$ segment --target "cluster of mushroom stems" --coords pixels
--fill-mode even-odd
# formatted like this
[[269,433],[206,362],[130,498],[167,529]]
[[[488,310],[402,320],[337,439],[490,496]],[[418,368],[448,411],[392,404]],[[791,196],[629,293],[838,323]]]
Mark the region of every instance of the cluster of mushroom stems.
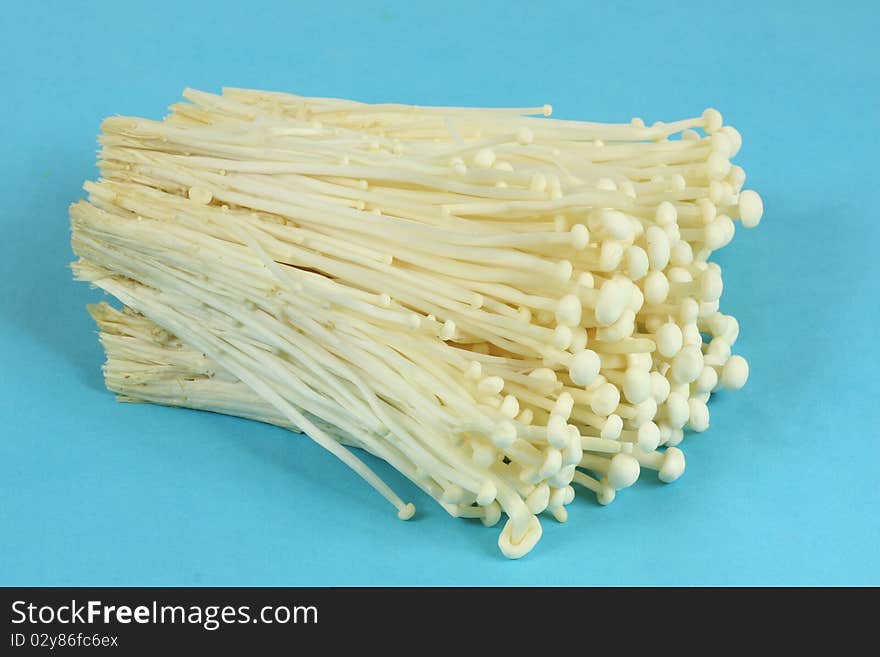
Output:
[[120,300],[121,311],[103,303],[91,307],[106,353],[105,382],[121,399],[196,408],[260,420],[304,433],[356,471],[408,519],[416,512],[349,448],[360,448],[386,461],[456,517],[478,518],[488,527],[507,517],[498,541],[503,554],[514,559],[528,553],[541,537],[541,514],[565,523],[576,492],[584,490],[606,505],[648,469],[666,483],[680,478],[686,465],[680,444],[687,430],[700,433],[709,427],[708,399],[719,388],[739,389],[749,376],[746,360],[730,352],[740,332],[735,317],[721,313],[722,274],[709,256],[732,241],[737,225],[755,227],[764,211],[758,193],[744,188],[745,172],[731,161],[741,147],[740,134],[713,109],[676,122],[608,124],[549,119],[550,107],[492,109],[375,104],[242,89],[225,89],[218,95],[189,89],[162,121],[116,116],[102,122],[99,181],[84,184],[89,198],[70,207],[75,274]]

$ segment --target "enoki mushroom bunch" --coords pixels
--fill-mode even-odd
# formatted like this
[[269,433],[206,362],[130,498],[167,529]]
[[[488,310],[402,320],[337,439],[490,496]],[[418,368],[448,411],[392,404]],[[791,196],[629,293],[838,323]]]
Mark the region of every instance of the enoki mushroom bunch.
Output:
[[508,558],[525,555],[541,537],[540,513],[564,522],[577,491],[585,489],[607,505],[647,468],[669,483],[681,476],[686,463],[678,446],[686,428],[700,433],[709,426],[708,398],[719,388],[738,389],[749,375],[745,359],[730,353],[739,331],[735,318],[721,313],[722,269],[708,258],[734,237],[736,221],[749,228],[761,221],[762,199],[744,188],[745,171],[729,162],[742,145],[740,136],[715,109],[672,123],[602,124],[549,119],[550,108],[486,109],[375,104],[228,88],[220,95],[188,90],[163,121],[113,116],[102,123],[99,181],[84,184],[89,198],[71,207],[75,275],[115,296],[125,307],[92,306],[107,356],[106,383],[121,399],[205,409],[277,424],[305,434],[354,469],[408,520],[414,511],[348,448],[359,447],[385,460],[456,517],[477,518],[489,526],[508,516],[498,543]]

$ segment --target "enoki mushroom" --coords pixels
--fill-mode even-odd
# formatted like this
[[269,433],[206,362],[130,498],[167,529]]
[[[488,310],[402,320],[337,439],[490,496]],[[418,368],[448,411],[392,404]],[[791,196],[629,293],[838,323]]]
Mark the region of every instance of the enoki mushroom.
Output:
[[736,319],[720,312],[721,269],[709,256],[732,241],[737,221],[748,228],[759,224],[763,210],[759,194],[743,188],[745,172],[729,161],[741,148],[741,135],[712,108],[693,118],[668,123],[603,124],[549,119],[550,108],[488,109],[374,104],[229,88],[218,95],[188,89],[163,121],[113,116],[102,124],[99,181],[84,184],[89,198],[70,207],[75,274],[122,301],[122,311],[103,304],[91,307],[107,356],[105,382],[121,399],[203,409],[263,421],[304,433],[351,467],[408,519],[416,512],[351,450],[363,449],[391,464],[453,516],[479,519],[488,527],[507,517],[498,545],[512,559],[529,552],[541,536],[540,514],[565,522],[576,491],[587,491],[606,505],[648,469],[670,483],[685,471],[681,443],[686,429],[700,433],[709,427],[708,399],[718,388],[739,389],[749,376],[747,362],[730,351],[740,331]]

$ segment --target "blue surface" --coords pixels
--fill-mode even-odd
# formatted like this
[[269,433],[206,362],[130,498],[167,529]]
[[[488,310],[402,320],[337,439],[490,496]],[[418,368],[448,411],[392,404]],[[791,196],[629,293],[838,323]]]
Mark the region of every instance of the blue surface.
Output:
[[[405,2],[206,2],[7,3],[0,29],[0,113],[3,129],[0,277],[0,584],[857,584],[880,584],[880,460],[878,448],[878,237],[876,160],[880,94],[877,4],[871,2],[583,3]],[[765,200],[765,218],[758,230],[742,231],[719,258],[726,271],[723,309],[738,316],[743,331],[737,349],[749,358],[753,375],[745,390],[713,400],[711,431],[685,440],[689,472],[672,487],[643,480],[606,509],[579,497],[565,526],[546,520],[544,540],[519,563],[503,560],[496,546],[497,530],[452,518],[417,494],[418,519],[403,524],[379,496],[308,440],[271,427],[205,413],[115,402],[100,381],[102,354],[83,306],[101,295],[70,281],[67,206],[92,176],[99,119],[112,113],[159,117],[187,85],[211,90],[230,84],[378,101],[494,105],[554,104],[558,116],[602,120],[670,120],[717,106],[745,138],[739,162]],[[399,489],[411,490],[386,467],[378,467]]]

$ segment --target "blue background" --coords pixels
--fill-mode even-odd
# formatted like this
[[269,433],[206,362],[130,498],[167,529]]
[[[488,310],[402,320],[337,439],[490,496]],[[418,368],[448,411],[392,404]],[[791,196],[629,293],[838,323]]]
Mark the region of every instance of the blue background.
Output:
[[[0,33],[0,116],[2,120],[0,294],[0,584],[291,585],[402,584],[880,584],[878,349],[877,181],[880,11],[874,2],[511,3],[489,2],[54,2],[6,3]],[[753,365],[748,387],[713,400],[711,431],[685,439],[688,473],[675,485],[663,486],[647,477],[606,509],[580,495],[565,526],[546,519],[544,540],[524,561],[507,562],[496,549],[497,530],[449,517],[421,494],[407,494],[421,510],[416,520],[403,524],[379,496],[309,440],[272,427],[200,412],[115,403],[101,383],[102,353],[84,306],[101,295],[71,281],[67,204],[81,196],[81,182],[93,176],[98,121],[111,113],[159,118],[186,85],[216,91],[224,84],[380,101],[519,106],[552,102],[559,117],[625,121],[635,114],[651,121],[693,116],[712,104],[744,134],[744,146],[737,160],[765,200],[764,222],[754,231],[742,231],[718,259],[725,267],[724,311],[737,315],[743,330],[737,348]],[[412,491],[388,467],[378,467],[399,490]]]

